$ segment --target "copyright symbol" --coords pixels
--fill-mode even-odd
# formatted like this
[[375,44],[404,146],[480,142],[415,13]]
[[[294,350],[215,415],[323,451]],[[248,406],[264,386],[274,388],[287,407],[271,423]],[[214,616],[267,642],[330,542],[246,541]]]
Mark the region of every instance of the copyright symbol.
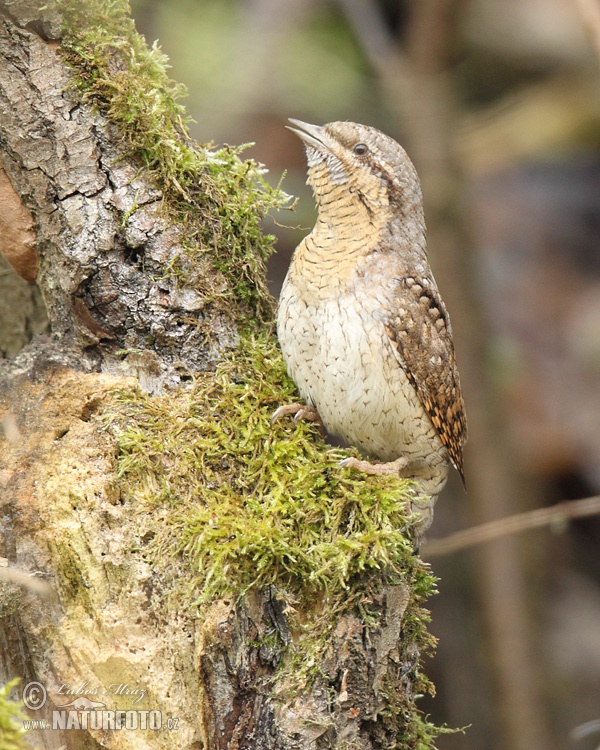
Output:
[[42,684],[38,682],[30,682],[24,687],[22,697],[23,702],[26,707],[34,711],[38,710],[44,706],[46,701],[47,695],[46,690]]

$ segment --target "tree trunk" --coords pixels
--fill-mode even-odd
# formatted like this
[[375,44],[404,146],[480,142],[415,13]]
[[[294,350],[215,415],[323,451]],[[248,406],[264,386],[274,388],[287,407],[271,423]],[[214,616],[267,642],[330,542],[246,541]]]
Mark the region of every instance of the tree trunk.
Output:
[[[0,183],[2,251],[13,270],[2,272],[16,291],[14,317],[2,309],[3,322],[22,319],[21,334],[2,350],[9,355],[46,325],[39,294],[43,299],[51,334],[35,336],[13,359],[0,360],[0,477],[4,565],[0,579],[0,675],[5,681],[17,675],[30,719],[50,724],[28,732],[25,742],[43,748],[399,748],[428,747],[435,732],[415,708],[416,694],[428,686],[420,671],[420,651],[429,645],[420,604],[433,584],[415,552],[419,536],[408,513],[407,488],[399,479],[347,478],[310,427],[281,426],[272,436],[268,423],[269,410],[292,393],[278,355],[265,334],[272,306],[264,291],[264,259],[270,243],[256,232],[262,212],[282,199],[258,183],[258,169],[229,150],[211,152],[189,143],[173,98],[159,74],[160,56],[147,50],[132,30],[124,4],[105,2],[46,4],[0,0],[0,162],[7,178]],[[227,509],[232,496],[240,512],[283,486],[282,503],[301,470],[308,478],[303,486],[307,519],[268,515],[274,541],[281,526],[320,530],[311,543],[279,558],[259,536],[250,544]],[[220,427],[235,451],[210,454],[210,441]],[[298,565],[316,549],[337,555],[304,570]],[[251,340],[254,355],[228,365],[238,344]],[[219,500],[207,522],[185,525],[209,507],[209,494]],[[249,448],[243,443],[251,426],[261,439]],[[240,543],[221,566],[220,562],[231,541]],[[199,541],[220,533],[214,547]],[[332,526],[340,532],[320,541]]]

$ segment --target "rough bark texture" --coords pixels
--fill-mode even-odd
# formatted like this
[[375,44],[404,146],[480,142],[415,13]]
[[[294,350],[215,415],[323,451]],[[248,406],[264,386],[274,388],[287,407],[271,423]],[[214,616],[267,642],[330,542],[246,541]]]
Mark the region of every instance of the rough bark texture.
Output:
[[[386,747],[389,737],[377,717],[386,706],[384,681],[404,673],[403,685],[409,697],[417,652],[403,653],[399,635],[410,593],[405,586],[389,586],[378,600],[379,624],[367,629],[357,616],[349,614],[339,619],[318,679],[309,691],[294,694],[285,680],[270,690],[268,684],[290,639],[283,607],[271,591],[249,596],[243,604],[220,600],[213,603],[199,620],[191,609],[169,605],[171,594],[187,571],[175,563],[169,575],[155,571],[144,553],[153,520],[122,501],[116,481],[114,440],[93,421],[112,388],[134,386],[135,380],[73,370],[73,356],[58,352],[50,342],[40,342],[5,368],[0,395],[0,415],[14,421],[0,447],[3,547],[1,553],[10,566],[51,584],[51,590],[42,597],[36,590],[20,589],[10,582],[0,583],[2,642],[0,667],[3,677],[22,676],[24,685],[36,679],[48,689],[48,701],[41,712],[30,712],[30,718],[52,722],[52,710],[74,700],[60,685],[87,694],[112,709],[161,711],[163,731],[40,731],[29,734],[32,745],[47,748],[93,748],[97,743],[109,748],[255,748]],[[277,632],[276,647],[257,646],[267,634]],[[133,695],[118,693],[123,684]]]
[[[117,131],[97,112],[77,98],[70,87],[71,75],[58,52],[59,19],[54,7],[3,0],[0,9],[0,160],[13,192],[22,203],[10,228],[10,263],[28,279],[37,278],[51,327],[51,337],[38,337],[14,359],[0,362],[0,518],[5,575],[0,578],[0,677],[40,682],[49,691],[45,708],[30,712],[31,718],[52,721],[52,708],[69,704],[78,695],[93,696],[106,709],[161,711],[162,731],[66,730],[30,732],[28,742],[43,748],[249,748],[310,750],[328,747],[384,748],[400,741],[393,725],[380,721],[381,712],[389,708],[389,684],[400,686],[406,706],[412,704],[418,653],[399,639],[411,593],[406,586],[378,585],[378,622],[367,627],[355,613],[339,618],[319,675],[313,685],[290,696],[286,683],[269,684],[290,638],[286,615],[274,590],[251,594],[240,603],[216,600],[201,616],[171,596],[189,572],[180,561],[158,573],[145,554],[153,520],[121,499],[116,473],[116,441],[95,420],[114,388],[134,388],[139,380],[150,391],[177,386],[181,370],[207,370],[236,339],[236,311],[211,306],[193,289],[183,289],[163,272],[185,238],[183,228],[169,225],[160,217],[160,191],[127,156]],[[50,586],[17,585],[19,571]],[[137,350],[122,366],[120,350]],[[275,633],[277,646],[266,647],[265,635]]]
[[54,334],[73,339],[86,348],[82,364],[90,369],[109,368],[112,354],[123,349],[152,349],[159,357],[160,367],[177,361],[196,369],[206,368],[218,358],[217,348],[226,348],[235,337],[234,317],[211,311],[193,289],[180,290],[174,279],[165,277],[166,268],[178,250],[182,235],[177,227],[167,226],[160,216],[161,193],[128,157],[122,141],[102,116],[79,101],[72,87],[72,78],[55,45],[4,17],[0,27],[0,110],[3,114],[0,136],[0,159],[12,185],[33,217],[36,236],[34,246],[41,260],[37,277]]

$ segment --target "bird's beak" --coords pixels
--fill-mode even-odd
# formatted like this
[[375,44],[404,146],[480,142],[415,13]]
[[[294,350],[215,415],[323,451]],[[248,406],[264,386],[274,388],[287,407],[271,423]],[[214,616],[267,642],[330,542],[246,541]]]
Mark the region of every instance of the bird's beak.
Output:
[[289,121],[293,126],[285,126],[290,130],[300,137],[306,144],[320,149],[328,147],[328,138],[324,130],[324,127],[311,124],[289,117]]

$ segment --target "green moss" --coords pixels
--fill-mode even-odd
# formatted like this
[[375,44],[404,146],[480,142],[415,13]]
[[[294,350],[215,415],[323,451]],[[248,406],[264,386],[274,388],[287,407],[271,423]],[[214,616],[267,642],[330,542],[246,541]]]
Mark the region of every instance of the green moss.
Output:
[[151,505],[169,505],[169,528],[161,530],[155,542],[170,555],[184,554],[197,572],[193,586],[200,603],[216,596],[239,596],[252,588],[279,587],[298,597],[311,597],[320,592],[331,600],[345,598],[355,582],[371,570],[383,570],[402,581],[415,558],[411,531],[410,482],[393,477],[367,478],[336,465],[347,452],[334,449],[325,452],[313,425],[283,420],[270,427],[270,416],[280,403],[294,400],[295,392],[273,338],[248,338],[243,348],[218,367],[217,376],[201,377],[186,391],[164,397],[124,393],[119,398],[127,427],[119,435],[119,472],[129,499]]
[[17,678],[0,687],[0,747],[4,750],[23,750],[26,746],[23,740],[25,733],[23,722],[26,718],[22,710],[23,704],[10,699],[10,694],[13,689],[18,683],[20,679]]
[[[239,158],[245,146],[214,148],[196,145],[188,136],[184,109],[180,102],[186,89],[169,78],[167,57],[155,43],[150,49],[137,32],[126,0],[57,0],[65,22],[61,49],[72,66],[76,84],[83,98],[93,103],[119,130],[131,156],[150,172],[163,193],[165,213],[171,220],[185,225],[187,241],[181,257],[165,271],[191,286],[196,280],[191,269],[195,259],[210,260],[214,269],[223,273],[228,282],[227,287],[209,295],[212,301],[219,300],[225,305],[233,299],[247,303],[247,313],[263,320],[272,314],[272,302],[265,285],[264,262],[273,250],[273,237],[262,233],[261,220],[269,209],[289,205],[290,198],[277,187],[272,189],[264,179],[265,168],[256,162]],[[206,293],[206,273],[201,291]]]
[[428,716],[424,715],[416,706],[414,700],[407,700],[405,688],[402,679],[387,680],[382,689],[382,694],[385,698],[385,707],[381,715],[382,727],[384,734],[382,745],[388,750],[433,750],[435,746],[435,741],[438,736],[445,734],[455,734],[458,730],[444,726],[440,727],[432,723]]
[[[314,424],[284,419],[270,426],[270,417],[277,406],[298,397],[271,334],[244,337],[240,348],[219,365],[216,375],[201,375],[188,387],[161,397],[126,391],[116,392],[105,422],[118,440],[119,453],[117,461],[122,500],[154,520],[146,552],[157,568],[179,558],[190,569],[179,595],[201,607],[216,598],[235,598],[270,587],[285,609],[290,634],[273,627],[265,631],[256,647],[283,670],[294,693],[321,675],[320,669],[336,624],[343,613],[356,612],[367,629],[379,627],[380,613],[373,603],[388,584],[406,584],[411,596],[403,622],[401,651],[423,654],[435,644],[427,631],[428,615],[421,604],[435,589],[435,579],[416,553],[410,481],[394,477],[367,477],[337,465],[350,452],[325,447]],[[421,747],[401,740],[409,722],[413,738],[430,726],[415,706],[413,696],[431,688],[416,663],[413,676],[400,675],[388,685],[392,705],[385,717],[386,737],[398,736],[398,748]]]

